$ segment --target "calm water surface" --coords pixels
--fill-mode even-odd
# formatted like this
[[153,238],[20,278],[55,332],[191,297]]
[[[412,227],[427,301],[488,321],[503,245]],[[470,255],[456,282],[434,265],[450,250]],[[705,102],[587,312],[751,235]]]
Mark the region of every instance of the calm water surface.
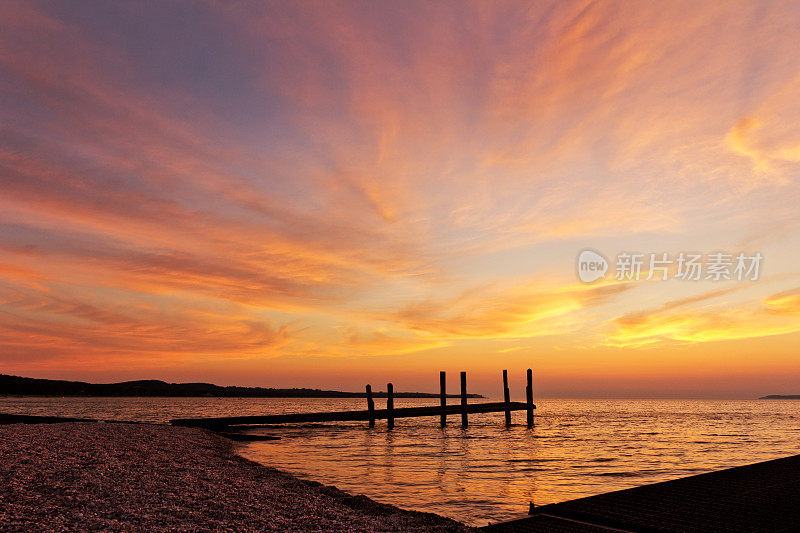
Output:
[[[380,501],[411,509],[434,512],[474,525],[511,518],[527,511],[528,501],[544,504],[800,453],[800,401],[764,400],[711,401],[703,400],[537,400],[537,425],[532,431],[521,425],[505,429],[502,414],[471,415],[469,429],[458,428],[459,417],[452,417],[452,427],[439,429],[438,418],[398,419],[391,433],[380,423],[371,431],[364,423],[301,425],[252,431],[280,435],[283,440],[243,444],[239,451],[247,458]],[[178,417],[363,409],[364,399],[90,398],[0,398],[0,411],[6,412],[161,422]],[[396,406],[431,405],[435,400],[396,400]],[[514,413],[516,422],[524,423],[524,412]]]

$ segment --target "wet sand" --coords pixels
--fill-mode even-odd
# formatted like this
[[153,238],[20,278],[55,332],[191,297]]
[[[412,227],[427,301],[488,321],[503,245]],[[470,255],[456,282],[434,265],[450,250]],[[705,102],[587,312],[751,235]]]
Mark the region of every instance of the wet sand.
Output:
[[434,514],[407,511],[316,483],[299,479],[287,473],[252,462],[235,455],[235,444],[221,436],[199,429],[142,424],[72,422],[52,424],[12,424],[0,426],[0,529],[7,531],[56,531],[93,530],[116,531],[391,531],[456,532],[470,530],[461,524]]

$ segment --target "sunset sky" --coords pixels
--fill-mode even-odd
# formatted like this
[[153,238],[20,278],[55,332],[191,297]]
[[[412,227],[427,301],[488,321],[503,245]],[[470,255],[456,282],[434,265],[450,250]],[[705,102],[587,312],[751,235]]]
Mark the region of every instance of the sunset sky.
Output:
[[[458,370],[468,370],[471,390],[498,395],[501,369],[510,369],[514,394],[521,395],[525,368],[533,368],[539,397],[750,397],[772,393],[800,393],[800,6],[790,2],[342,2],[6,2],[0,3],[0,373],[104,382],[146,378],[266,386],[305,386],[351,390],[393,382],[396,390],[436,390],[439,370],[448,370],[454,392]],[[760,276],[756,281],[615,280],[613,262],[619,252],[763,254]],[[587,285],[576,278],[576,256],[586,247],[600,252],[613,263],[606,279]]]

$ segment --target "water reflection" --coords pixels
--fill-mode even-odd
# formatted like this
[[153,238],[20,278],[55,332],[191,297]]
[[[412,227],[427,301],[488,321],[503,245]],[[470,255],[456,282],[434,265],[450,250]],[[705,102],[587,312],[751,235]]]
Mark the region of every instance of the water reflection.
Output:
[[453,487],[449,487],[445,484],[449,481],[446,475],[447,469],[447,464],[450,454],[450,447],[453,439],[449,438],[445,428],[442,427],[438,435],[437,446],[441,452],[438,455],[438,465],[436,481],[437,484],[441,493],[446,494],[456,489]]
[[[394,467],[395,433],[392,431],[384,431],[384,442],[383,451],[384,463],[382,466],[385,473],[385,482],[390,485],[394,484]],[[373,432],[376,430],[373,428],[368,432]],[[366,455],[371,451],[365,450]]]
[[[309,434],[309,427],[284,430],[284,440],[278,443],[253,443],[243,453],[251,458],[286,468],[298,460],[312,478],[321,478],[350,492],[363,493],[378,500],[410,508],[436,512],[478,525],[524,513],[530,500],[539,505],[698,473],[715,469],[798,453],[793,424],[799,409],[792,403],[768,406],[763,402],[629,402],[602,402],[554,401],[541,403],[542,411],[549,406],[554,416],[540,416],[533,431],[521,424],[505,429],[501,415],[477,415],[467,430],[454,425],[440,430],[436,419],[418,421],[400,420],[392,433],[379,426],[372,430],[354,424],[349,431],[384,435],[384,440],[359,448],[358,454],[347,454],[348,440],[329,432]],[[354,474],[378,454],[382,455],[383,483],[371,483]],[[313,461],[304,450],[308,441],[328,447],[340,461]]]
[[[351,492],[408,508],[434,512],[479,526],[526,512],[529,501],[544,504],[798,453],[800,402],[779,401],[623,400],[538,400],[537,425],[532,431],[521,424],[505,429],[502,414],[470,415],[470,427],[462,430],[455,416],[446,429],[439,428],[439,419],[398,419],[395,430],[388,432],[382,424],[371,430],[364,424],[322,424],[259,430],[283,436],[281,441],[248,443],[240,449],[244,456]],[[0,410],[16,413],[158,421],[189,416],[216,416],[358,409],[361,400],[178,398],[174,399],[118,398],[1,398]],[[397,405],[430,405],[430,400],[402,400]],[[516,413],[515,421],[524,423],[524,413]]]

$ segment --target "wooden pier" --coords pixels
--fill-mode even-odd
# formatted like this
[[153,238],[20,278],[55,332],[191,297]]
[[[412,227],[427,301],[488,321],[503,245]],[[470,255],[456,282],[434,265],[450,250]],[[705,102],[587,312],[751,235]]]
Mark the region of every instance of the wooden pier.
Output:
[[[388,420],[401,418],[424,417],[429,416],[434,417],[439,416],[443,413],[452,415],[465,414],[465,409],[460,405],[447,405],[443,410],[441,406],[405,407],[395,408],[391,410],[387,409],[308,413],[210,418],[178,419],[170,421],[174,425],[200,427],[219,431],[232,426],[259,425],[275,425],[297,423],[318,423],[325,422],[370,421],[371,416],[376,420]],[[507,409],[514,411],[523,411],[527,409],[527,404],[522,402],[486,402],[466,405],[466,413],[473,414],[499,412],[503,412]]]
[[533,413],[535,408],[532,391],[532,372],[528,368],[527,375],[526,402],[510,402],[507,371],[503,370],[504,402],[467,403],[466,372],[460,372],[460,405],[447,405],[446,384],[446,372],[440,372],[440,405],[394,408],[394,388],[392,383],[387,383],[387,409],[375,409],[372,389],[370,385],[366,386],[367,409],[350,411],[298,413],[270,415],[258,415],[206,418],[187,418],[171,420],[171,424],[180,426],[199,427],[216,431],[226,431],[238,429],[244,429],[248,426],[307,423],[366,421],[372,429],[376,420],[386,420],[388,429],[393,429],[397,418],[435,417],[439,415],[441,427],[445,427],[448,415],[461,415],[461,427],[468,428],[468,414],[504,412],[506,426],[511,426],[511,411],[527,411],[527,427],[533,427],[534,423]]

